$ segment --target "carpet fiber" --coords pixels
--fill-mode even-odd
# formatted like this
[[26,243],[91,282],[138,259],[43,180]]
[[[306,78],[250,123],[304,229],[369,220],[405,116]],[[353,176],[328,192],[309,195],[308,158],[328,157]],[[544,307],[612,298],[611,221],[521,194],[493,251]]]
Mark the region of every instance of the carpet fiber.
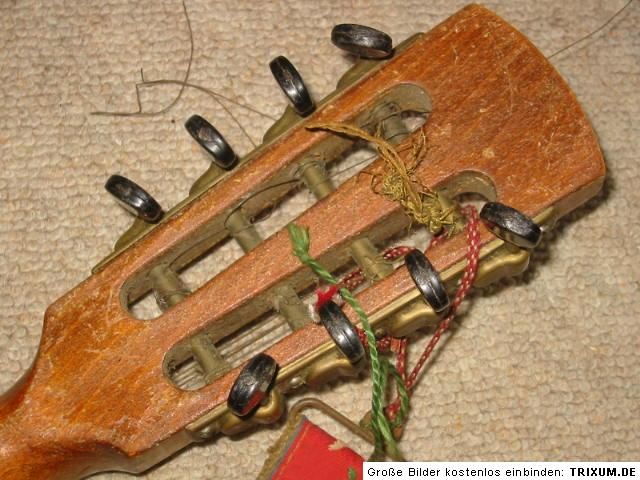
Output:
[[[640,460],[640,266],[640,214],[639,120],[640,114],[640,6],[637,1],[601,33],[551,60],[575,91],[600,139],[609,171],[604,193],[561,223],[535,255],[531,268],[523,277],[474,296],[472,304],[418,387],[410,422],[402,444],[410,460]],[[189,89],[167,114],[140,118],[91,117],[93,110],[136,111],[135,85],[143,68],[146,79],[182,79],[191,48],[182,5],[177,0],[85,2],[6,0],[0,3],[0,277],[0,391],[9,388],[29,366],[37,349],[45,307],[87,276],[90,268],[104,256],[131,220],[101,188],[109,174],[119,172],[142,183],[167,207],[180,200],[208,162],[181,126],[193,112],[211,118],[239,152],[247,152],[251,145],[221,107],[204,93]],[[329,42],[329,31],[335,23],[358,22],[385,30],[398,42],[414,32],[428,30],[463,6],[463,2],[446,0],[290,2],[220,1],[186,0],[195,42],[190,80],[276,117],[285,105],[266,65],[271,58],[284,53],[297,65],[317,99],[330,92],[350,61]],[[542,0],[490,2],[486,5],[518,28],[548,55],[603,24],[624,2]],[[143,476],[150,479],[254,478],[279,433],[277,428],[267,428],[238,440],[224,438],[188,450]],[[361,380],[321,392],[321,397],[355,420],[367,409],[369,384]],[[177,86],[147,88],[141,96],[145,111],[159,110],[176,96]],[[258,140],[271,121],[228,104],[253,138]],[[97,478],[130,478],[124,474],[101,474]],[[332,430],[331,421],[316,419]]]

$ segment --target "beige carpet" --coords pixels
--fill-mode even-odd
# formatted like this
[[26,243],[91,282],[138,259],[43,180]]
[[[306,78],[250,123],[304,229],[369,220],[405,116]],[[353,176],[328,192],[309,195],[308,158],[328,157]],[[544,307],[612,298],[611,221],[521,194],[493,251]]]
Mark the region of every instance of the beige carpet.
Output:
[[[415,396],[413,415],[402,446],[411,460],[640,460],[640,266],[640,168],[638,164],[640,117],[640,4],[636,4],[595,38],[552,60],[569,82],[591,118],[606,154],[609,176],[604,194],[564,222],[538,253],[529,274],[487,295],[475,295],[471,310],[426,375]],[[29,365],[36,351],[45,307],[85,277],[131,220],[101,188],[108,175],[119,171],[141,182],[166,206],[179,201],[207,162],[181,126],[190,113],[200,113],[213,119],[239,151],[248,152],[249,143],[215,102],[205,95],[190,89],[168,114],[147,118],[113,118],[89,116],[92,110],[136,110],[134,87],[142,67],[148,79],[183,77],[189,53],[189,37],[179,0],[130,1],[69,1],[3,0],[0,4],[0,190],[0,389],[7,389]],[[399,41],[414,32],[427,30],[460,8],[464,2],[444,0],[395,2],[381,0],[268,2],[187,0],[196,48],[190,80],[276,116],[285,105],[266,65],[278,53],[291,57],[318,98],[328,93],[349,62],[328,41],[333,24],[348,21],[380,27]],[[491,2],[487,5],[519,28],[547,55],[596,28],[624,2],[539,0]],[[238,442],[225,438],[185,452],[144,476],[149,479],[254,478],[279,430],[264,429]],[[321,396],[355,419],[367,408],[368,383],[344,384]],[[143,99],[146,110],[162,108],[176,93],[175,86],[145,91]],[[267,119],[233,108],[252,136],[257,139],[270,123]],[[98,478],[129,478],[121,473]]]

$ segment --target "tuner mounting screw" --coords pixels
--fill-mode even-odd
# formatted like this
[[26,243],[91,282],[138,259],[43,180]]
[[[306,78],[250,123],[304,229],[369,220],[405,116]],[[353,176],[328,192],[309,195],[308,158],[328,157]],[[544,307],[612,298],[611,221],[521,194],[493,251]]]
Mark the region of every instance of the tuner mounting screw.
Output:
[[198,115],[192,115],[185,123],[185,127],[189,133],[213,158],[214,163],[224,170],[231,170],[238,164],[238,158],[229,144],[218,130],[205,119]]
[[105,184],[105,188],[110,194],[114,196],[123,207],[131,213],[137,216],[146,222],[151,223],[157,223],[165,213],[157,201],[147,192],[141,187],[130,179],[120,175],[112,175]]
[[487,202],[481,210],[480,216],[489,229],[497,236],[507,242],[522,248],[531,249],[537,246],[540,241],[542,233],[540,228],[531,218],[519,211],[506,205],[496,202]]
[[442,281],[438,273],[424,254],[419,250],[414,250],[405,256],[405,264],[416,286],[423,296],[426,301],[433,309],[437,313],[441,313],[449,307],[450,303],[449,297]]
[[352,364],[358,363],[365,355],[365,351],[355,328],[339,306],[334,301],[327,301],[319,310],[320,319],[323,325],[326,329],[338,348]]
[[253,412],[261,403],[266,397],[273,384],[277,374],[278,366],[275,360],[267,354],[261,353],[251,359],[241,371],[232,386],[227,400],[227,404],[230,410],[237,416],[244,417]]
[[359,57],[367,59],[382,59],[391,56],[393,52],[392,40],[390,36],[383,32],[373,28],[356,24],[339,24],[332,29],[331,36],[332,43],[339,48]]
[[315,110],[315,105],[306,86],[300,74],[290,61],[285,56],[278,56],[270,62],[269,66],[274,77],[280,87],[290,102],[295,111],[301,116],[307,116]]

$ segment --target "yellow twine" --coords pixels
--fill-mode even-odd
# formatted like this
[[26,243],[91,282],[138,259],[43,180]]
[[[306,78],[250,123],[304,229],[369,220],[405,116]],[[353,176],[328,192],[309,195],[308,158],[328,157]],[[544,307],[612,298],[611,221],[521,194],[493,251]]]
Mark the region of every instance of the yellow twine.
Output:
[[457,234],[462,218],[455,206],[440,194],[424,186],[415,178],[414,171],[419,163],[426,140],[423,132],[420,142],[413,145],[413,161],[410,167],[404,161],[394,146],[378,135],[373,135],[360,128],[351,125],[334,123],[317,123],[306,126],[310,130],[320,129],[361,139],[371,143],[387,166],[381,183],[381,187],[378,193],[391,200],[399,203],[413,221],[426,226],[433,235],[438,235],[445,227],[448,235]]

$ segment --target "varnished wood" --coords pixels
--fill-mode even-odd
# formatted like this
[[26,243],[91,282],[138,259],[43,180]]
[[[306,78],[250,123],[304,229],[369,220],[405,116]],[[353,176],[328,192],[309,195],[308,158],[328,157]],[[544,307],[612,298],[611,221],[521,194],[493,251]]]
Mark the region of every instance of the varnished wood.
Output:
[[[287,232],[278,232],[154,321],[138,321],[128,312],[123,287],[133,277],[175,257],[176,245],[188,244],[205,231],[211,218],[222,216],[239,201],[291,165],[329,133],[307,131],[302,122],[261,149],[254,159],[196,199],[49,307],[46,313],[41,344],[33,368],[0,402],[0,479],[79,478],[97,470],[116,469],[140,471],[190,442],[183,428],[213,409],[222,408],[238,367],[198,391],[180,391],[163,374],[163,358],[174,346],[207,328],[222,338],[243,323],[257,301],[267,304],[274,289],[283,284],[308,285],[313,279],[292,254]],[[497,199],[534,217],[553,206],[557,215],[566,213],[597,192],[606,171],[596,138],[570,89],[543,56],[521,34],[487,10],[472,5],[420,37],[403,52],[310,116],[307,122],[347,122],[370,105],[387,89],[405,82],[418,85],[430,94],[433,110],[424,128],[429,151],[416,173],[424,184],[434,188],[445,188],[466,171],[492,181]],[[335,192],[302,214],[295,222],[311,229],[312,254],[331,267],[344,261],[347,244],[366,233],[374,242],[408,223],[398,206],[371,192],[369,176],[361,175],[348,180]],[[320,326],[311,325],[292,333],[266,351],[284,368],[329,340]],[[372,315],[414,287],[403,268],[357,295],[366,311]],[[465,257],[465,240],[459,236],[429,252],[431,261],[439,271],[450,267]],[[493,238],[486,229],[481,229],[483,245]],[[380,169],[378,161],[369,168],[374,173]],[[417,141],[414,134],[404,144]]]

